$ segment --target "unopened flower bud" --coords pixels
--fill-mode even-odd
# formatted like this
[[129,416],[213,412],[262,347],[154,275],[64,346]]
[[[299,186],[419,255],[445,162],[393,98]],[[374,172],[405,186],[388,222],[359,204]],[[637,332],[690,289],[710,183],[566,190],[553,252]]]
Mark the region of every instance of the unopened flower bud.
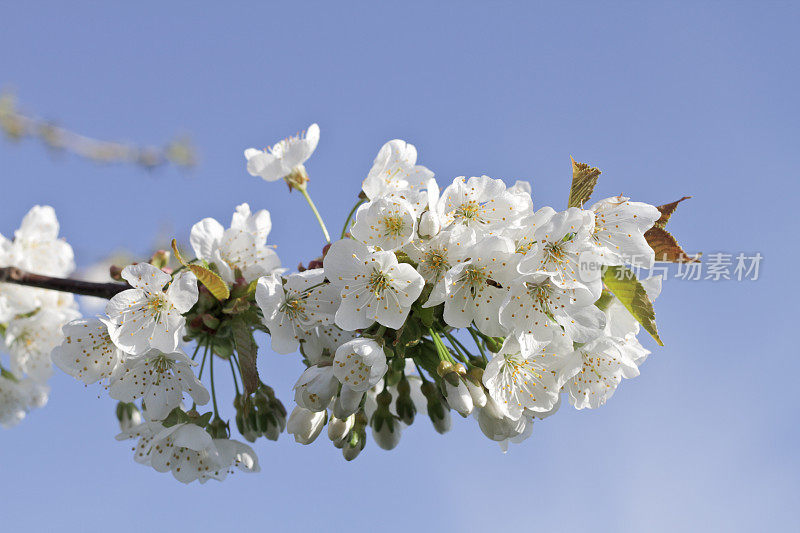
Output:
[[405,377],[397,384],[398,396],[395,403],[395,409],[398,416],[406,425],[410,425],[413,423],[416,413],[416,407],[410,393],[410,385],[408,380]]
[[315,412],[311,411],[300,406],[296,406],[292,412],[287,423],[287,431],[294,436],[296,442],[303,444],[310,444],[319,436],[325,424],[327,417],[327,411]]
[[356,412],[359,407],[364,394],[363,392],[354,391],[349,387],[343,385],[339,395],[334,402],[333,413],[335,417],[344,419]]
[[379,447],[385,450],[390,450],[396,447],[399,443],[401,436],[401,426],[398,420],[392,415],[388,411],[384,414],[380,414],[380,410],[373,415],[371,423],[373,439]]
[[135,404],[123,402],[119,402],[116,409],[116,413],[119,423],[121,431],[125,432],[128,431],[142,423],[142,416]]
[[295,394],[294,398],[296,403],[301,406],[312,411],[321,411],[327,409],[330,403],[337,392],[339,382],[333,373],[333,368],[329,365],[325,366],[313,365],[305,370],[294,386]]
[[332,442],[337,443],[343,441],[355,424],[355,415],[351,415],[345,419],[340,419],[332,416],[328,423],[328,437]]
[[485,389],[482,382],[484,370],[479,367],[472,367],[468,372],[466,378],[466,385],[472,396],[475,407],[483,407],[486,405],[487,397]]
[[165,250],[157,250],[152,256],[149,263],[159,269],[162,269],[166,267],[169,261],[170,257],[170,253]]
[[116,265],[112,265],[109,269],[109,274],[111,278],[112,279],[118,281],[123,281],[121,274],[123,267],[120,267]]
[[364,448],[366,444],[366,419],[362,412],[356,418],[354,426],[350,432],[342,448],[342,452],[344,457],[348,462],[356,458]]
[[346,461],[353,461],[360,453],[363,449],[365,445],[365,438],[359,437],[357,433],[351,431],[351,435],[356,436],[345,442],[342,448],[342,453]]
[[453,364],[449,361],[443,360],[438,363],[437,369],[437,373],[440,377],[444,377],[447,374],[453,372]]
[[475,407],[484,407],[487,401],[487,397],[484,389],[482,385],[476,384],[468,378],[465,380],[465,384],[469,392]]
[[438,218],[435,214],[428,210],[422,214],[419,223],[418,230],[420,237],[432,237],[439,233],[440,229],[440,223]]
[[421,390],[427,400],[427,411],[435,430],[441,434],[447,433],[451,426],[451,419],[449,410],[439,389],[433,382],[426,382],[421,385]]
[[449,381],[444,381],[445,393],[445,397],[449,406],[458,412],[464,417],[468,416],[472,411],[474,407],[472,397],[466,385],[463,380],[459,379],[458,384],[454,386]]

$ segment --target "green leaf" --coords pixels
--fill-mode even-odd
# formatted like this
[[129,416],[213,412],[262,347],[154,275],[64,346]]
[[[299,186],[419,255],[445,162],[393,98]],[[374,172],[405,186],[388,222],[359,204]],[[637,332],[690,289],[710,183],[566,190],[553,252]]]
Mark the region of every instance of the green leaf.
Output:
[[612,293],[608,290],[604,288],[599,299],[595,302],[595,306],[596,306],[602,310],[605,310],[611,302],[613,297],[614,297]]
[[172,248],[178,261],[184,266],[189,269],[217,300],[224,301],[230,297],[230,291],[228,286],[220,276],[208,268],[195,264],[186,263],[178,250],[176,240],[172,240]]
[[164,427],[170,427],[178,424],[191,422],[192,420],[180,407],[176,407],[169,413],[165,419],[161,422]]
[[214,413],[210,411],[198,417],[191,420],[194,424],[199,426],[204,427],[208,425]]
[[660,218],[655,222],[655,226],[663,229],[673,213],[681,202],[691,198],[691,196],[685,196],[678,200],[670,203],[659,206],[657,208],[661,214]]
[[644,288],[631,270],[623,266],[608,266],[603,273],[603,281],[608,289],[613,293],[633,316],[656,341],[659,345],[663,346],[663,342],[659,337],[655,320],[655,314],[652,303],[648,297]]
[[601,171],[597,168],[584,163],[579,163],[571,158],[573,175],[571,188],[568,203],[568,207],[582,207],[588,201],[591,196]]
[[434,309],[431,307],[420,307],[415,310],[415,314],[419,317],[421,324],[427,328],[432,327],[435,319],[434,313]]
[[234,342],[239,358],[240,371],[246,395],[252,393],[258,388],[259,380],[258,372],[256,364],[257,358],[257,346],[253,338],[252,332],[249,326],[243,320],[238,319],[231,321],[231,326]]

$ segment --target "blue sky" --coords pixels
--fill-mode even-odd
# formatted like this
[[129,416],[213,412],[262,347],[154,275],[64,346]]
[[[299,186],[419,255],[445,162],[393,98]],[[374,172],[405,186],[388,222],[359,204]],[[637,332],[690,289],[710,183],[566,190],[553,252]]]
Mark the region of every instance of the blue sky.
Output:
[[[0,143],[0,231],[9,235],[32,204],[53,204],[81,266],[122,247],[144,254],[158,234],[187,238],[190,225],[208,215],[226,222],[238,202],[272,211],[274,229],[270,237],[287,267],[318,255],[321,235],[300,196],[248,176],[244,169],[243,148],[268,145],[317,121],[322,131],[320,146],[308,165],[312,193],[330,227],[339,228],[381,143],[398,136],[417,145],[421,163],[434,170],[442,183],[460,174],[532,180],[535,206],[564,207],[569,185],[569,155],[603,168],[597,195],[625,194],[656,205],[690,194],[669,225],[689,251],[762,253],[764,261],[756,282],[667,281],[655,308],[665,348],[643,339],[654,352],[637,379],[626,381],[610,403],[598,411],[566,410],[535,426],[532,438],[503,456],[470,420],[455,420],[453,432],[439,437],[421,417],[392,453],[370,445],[354,463],[346,463],[325,438],[305,448],[288,438],[255,444],[264,469],[260,475],[235,475],[224,483],[187,487],[132,462],[129,445],[115,442],[114,403],[102,392],[60,374],[52,380],[51,404],[0,436],[0,516],[9,530],[137,531],[187,526],[199,531],[228,526],[292,530],[510,528],[549,531],[748,531],[798,528],[797,377],[800,363],[790,331],[796,328],[794,273],[798,258],[794,201],[798,194],[798,5],[787,2],[555,3],[526,2],[280,3],[270,4],[171,2],[101,3],[3,3],[0,24],[0,83],[15,88],[26,110],[93,137],[158,144],[183,131],[192,134],[202,161],[192,173],[165,168],[151,174],[126,166],[97,166],[72,156],[54,157],[34,142]],[[297,357],[274,354],[261,350],[260,371],[290,405],[290,388],[302,368]]]

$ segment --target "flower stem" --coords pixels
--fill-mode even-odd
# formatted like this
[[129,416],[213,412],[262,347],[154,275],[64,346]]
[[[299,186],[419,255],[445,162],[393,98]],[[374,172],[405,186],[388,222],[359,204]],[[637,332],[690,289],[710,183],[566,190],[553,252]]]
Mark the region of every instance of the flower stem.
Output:
[[423,373],[423,371],[416,358],[412,359],[423,383],[428,382],[428,380]]
[[214,354],[212,350],[211,356],[210,363],[209,362],[210,370],[211,392],[213,404],[214,413],[216,417],[219,417],[216,395],[215,387],[214,374]]
[[449,332],[443,331],[443,333],[449,341],[455,350],[461,358],[463,362],[468,363],[469,358],[473,355],[451,334]]
[[202,345],[202,343],[198,342],[191,358],[192,361],[194,361]]
[[202,378],[204,368],[208,353],[209,346],[206,342],[204,352],[201,364],[199,373],[198,374],[198,380],[201,380]]
[[428,329],[433,341],[440,359],[440,360],[444,361],[448,361],[453,364],[457,363],[450,353],[449,349],[445,346],[438,333],[431,328]]
[[470,327],[468,330],[480,352],[484,362],[488,363],[488,359],[485,352],[480,339]]
[[314,214],[322,230],[326,240],[329,244],[331,242],[329,233],[320,214],[317,209],[313,201],[305,188],[299,188],[300,191],[306,200]]
[[240,393],[237,379],[233,360],[232,356],[228,358],[231,368],[232,375],[235,388],[236,392],[237,397]]

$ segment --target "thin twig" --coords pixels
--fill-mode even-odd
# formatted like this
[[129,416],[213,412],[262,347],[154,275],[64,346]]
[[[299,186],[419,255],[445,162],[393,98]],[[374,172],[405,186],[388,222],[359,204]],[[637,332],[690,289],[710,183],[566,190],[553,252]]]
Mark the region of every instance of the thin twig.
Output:
[[51,277],[27,272],[16,267],[1,267],[0,272],[0,282],[73,293],[81,295],[110,299],[117,294],[132,287],[126,283],[102,283],[66,278]]

